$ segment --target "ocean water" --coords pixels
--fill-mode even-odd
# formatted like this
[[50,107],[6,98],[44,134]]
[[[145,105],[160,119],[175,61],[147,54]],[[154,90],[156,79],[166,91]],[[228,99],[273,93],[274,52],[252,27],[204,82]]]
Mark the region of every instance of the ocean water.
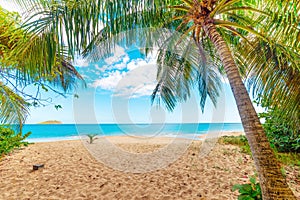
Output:
[[238,123],[202,123],[198,124],[63,124],[55,125],[51,124],[43,125],[38,124],[34,125],[24,125],[23,130],[24,133],[31,131],[33,133],[26,140],[30,142],[53,141],[74,139],[78,139],[80,135],[93,134],[98,134],[104,136],[110,136],[123,135],[136,136],[159,137],[176,137],[193,138],[198,136],[209,132],[224,131],[243,131],[242,124]]

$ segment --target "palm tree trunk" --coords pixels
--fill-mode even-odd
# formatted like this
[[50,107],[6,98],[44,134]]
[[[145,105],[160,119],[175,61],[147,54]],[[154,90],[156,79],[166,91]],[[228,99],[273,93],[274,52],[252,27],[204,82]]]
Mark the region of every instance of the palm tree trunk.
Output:
[[215,26],[212,20],[208,20],[202,25],[206,33],[215,46],[224,66],[233,93],[235,98],[244,129],[247,138],[249,143],[258,174],[262,191],[263,199],[267,200],[276,199],[281,199],[292,200],[296,199],[282,174],[274,153],[270,146],[270,145],[252,103],[248,93],[244,85],[230,50],[222,37],[217,31]]

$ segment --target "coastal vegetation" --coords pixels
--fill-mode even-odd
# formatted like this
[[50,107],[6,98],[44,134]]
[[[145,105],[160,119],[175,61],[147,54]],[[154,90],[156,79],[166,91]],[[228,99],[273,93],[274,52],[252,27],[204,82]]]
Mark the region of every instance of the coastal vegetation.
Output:
[[[173,110],[178,103],[186,100],[191,94],[193,87],[197,87],[200,98],[200,105],[203,110],[208,96],[215,105],[221,90],[220,80],[222,75],[226,76],[232,89],[258,174],[263,198],[268,199],[296,199],[288,186],[277,161],[276,156],[268,140],[268,122],[264,129],[254,108],[244,83],[248,83],[248,89],[253,91],[254,97],[262,93],[270,109],[275,110],[280,109],[280,119],[296,120],[295,124],[299,123],[299,87],[300,75],[299,62],[300,36],[299,23],[300,3],[296,1],[254,0],[171,0],[149,1],[122,0],[102,1],[98,0],[90,1],[71,1],[15,0],[23,7],[32,13],[28,18],[21,32],[25,37],[10,36],[15,29],[7,28],[2,35],[17,39],[11,41],[16,43],[11,47],[7,44],[1,58],[13,58],[13,63],[8,59],[3,59],[4,66],[14,66],[13,70],[21,71],[22,78],[33,81],[52,81],[67,89],[74,77],[81,78],[69,61],[73,59],[77,53],[96,59],[101,55],[105,56],[120,41],[117,35],[125,32],[126,42],[130,44],[139,41],[144,41],[148,44],[154,45],[158,51],[157,65],[158,65],[157,84],[152,96],[152,101],[161,99],[169,110]],[[166,29],[176,30],[180,35],[174,33],[166,35],[165,40],[156,41],[151,32],[144,32],[142,28],[149,28],[153,30]],[[281,135],[273,139],[273,144],[280,138],[285,137]],[[102,48],[96,47],[104,42],[108,44]],[[149,46],[145,51],[146,55],[153,46]],[[20,123],[24,121],[26,117],[22,116]],[[291,145],[298,149],[297,143]],[[294,131],[296,126],[290,126]],[[274,130],[270,128],[271,136]],[[13,119],[19,119],[20,115]]]
[[245,153],[251,155],[251,150],[246,137],[243,135],[239,136],[226,136],[222,137],[217,141],[221,144],[229,144],[234,145],[240,147],[242,153]]
[[[288,151],[282,152],[273,144],[272,140],[270,140],[270,143],[275,153],[275,155],[280,164],[282,164],[288,166],[299,166],[300,168],[300,153],[297,153],[292,151]],[[250,147],[245,136],[241,135],[242,136],[224,136],[222,137],[217,141],[221,144],[230,145],[234,145],[239,147],[240,148],[240,152],[243,153],[250,155],[252,155],[250,148]]]
[[[280,146],[285,146],[283,145],[290,144],[285,142],[277,147],[278,142],[273,140],[269,138],[270,143],[275,153],[275,155],[281,167],[281,172],[284,177],[286,177],[286,169],[289,169],[289,171],[298,174],[291,178],[296,180],[296,182],[300,182],[300,153],[293,152],[293,150],[288,150],[288,149],[283,152],[279,151],[281,150]],[[235,184],[232,189],[233,191],[238,190],[240,194],[238,199],[262,199],[262,196],[259,182],[256,182],[256,177],[250,177],[249,183],[239,184]],[[232,145],[240,147],[240,152],[253,156],[252,155],[249,145],[245,136],[241,135],[242,136],[226,136],[219,138],[219,143],[225,145]],[[280,137],[285,132],[275,131],[271,138]]]
[[87,136],[89,139],[89,144],[91,144],[96,140],[98,135],[96,134],[87,134]]
[[264,108],[265,111],[259,114],[260,119],[264,120],[263,127],[271,144],[271,146],[279,152],[291,152],[300,153],[300,129],[299,122],[300,118],[296,116],[285,116],[281,114],[285,112],[282,107],[278,106],[270,106],[263,96],[254,101],[259,105]]
[[[4,124],[20,124],[20,129],[25,121],[31,106],[38,106],[43,105],[44,100],[41,96],[40,91],[52,91],[62,95],[67,92],[72,90],[82,78],[71,64],[71,59],[65,54],[66,48],[59,43],[48,47],[46,41],[52,40],[55,41],[55,38],[50,36],[41,36],[40,34],[26,31],[26,28],[21,28],[23,23],[18,13],[6,11],[0,7],[0,64],[1,68],[0,73],[1,78],[0,83],[1,111],[0,109],[0,122]],[[36,87],[36,93],[32,94],[24,92],[28,86]]]
[[[26,28],[21,28],[23,23],[19,14],[14,12],[7,11],[0,7],[0,98],[0,124],[18,124],[18,126],[1,127],[0,140],[0,155],[6,154],[10,152],[14,149],[29,144],[23,141],[30,133],[22,134],[22,127],[29,113],[31,107],[45,105],[45,103],[53,103],[42,98],[40,90],[46,92],[50,90],[60,95],[63,95],[74,88],[82,78],[71,64],[71,59],[65,53],[65,47],[57,45],[51,47],[46,45],[45,41],[50,39],[54,40],[56,38],[42,37],[38,34],[26,32]],[[32,94],[25,91],[28,86],[36,88],[36,92]],[[46,49],[38,49],[41,47],[46,47]]]
[[25,140],[31,133],[32,132],[25,133],[27,134],[17,133],[12,129],[8,127],[1,125],[0,128],[0,158],[5,155],[8,154],[17,148],[21,148],[22,146],[26,146],[30,143],[26,142],[24,142],[24,138]]
[[256,178],[255,177],[251,177],[250,179],[250,183],[248,184],[238,184],[233,186],[233,191],[238,190],[240,194],[238,197],[238,200],[261,200],[262,198],[261,190],[260,186],[258,182],[256,182]]

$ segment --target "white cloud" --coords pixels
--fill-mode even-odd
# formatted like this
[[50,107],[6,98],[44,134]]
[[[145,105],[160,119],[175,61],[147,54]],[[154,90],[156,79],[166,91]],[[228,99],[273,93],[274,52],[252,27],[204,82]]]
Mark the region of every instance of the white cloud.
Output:
[[117,64],[110,68],[112,68],[117,70],[121,70],[126,69],[126,63],[125,63],[121,62],[123,63]]
[[154,64],[156,63],[156,59],[153,59],[152,57],[150,58],[144,59],[140,58],[133,60],[127,64],[127,69],[130,71],[136,69],[138,67],[150,64]]
[[95,66],[96,71],[101,72],[105,72],[105,70],[109,67],[105,65],[100,67],[98,64],[93,65]]
[[127,64],[127,67],[129,71],[131,71],[139,67],[140,66],[144,66],[142,65],[149,64],[143,59],[139,58],[135,60],[133,60]]
[[114,55],[105,59],[104,61],[109,65],[111,65],[115,63],[120,62],[123,58],[127,56],[128,58],[127,52],[126,54],[125,49],[117,45],[115,47]]
[[80,67],[88,67],[89,65],[89,64],[86,59],[82,59],[84,58],[77,56],[79,57],[76,57],[73,63],[73,65]]
[[150,64],[142,64],[144,65],[140,65],[127,73],[126,74],[118,83],[114,91],[114,95],[117,96],[121,96],[127,98],[135,98],[143,96],[147,96],[151,95],[152,92],[155,87],[156,83],[156,76],[157,70],[156,65]]
[[[144,85],[144,86],[139,87],[139,86],[134,89],[136,89],[131,95],[132,98],[137,98],[143,96],[150,96],[152,93],[156,85],[156,82],[154,81],[151,83],[150,81],[149,83]],[[130,94],[126,94],[127,96]]]
[[123,63],[126,63],[130,61],[130,59],[128,55],[129,54],[126,54],[123,59]]
[[92,87],[97,87],[104,90],[112,90],[114,96],[120,96],[126,98],[137,98],[143,96],[147,96],[151,95],[156,84],[156,76],[157,70],[155,54],[145,59],[139,58],[130,61],[129,55],[126,53],[125,49],[117,45],[113,56],[109,58],[105,59],[106,65],[102,66],[101,68],[97,65],[95,65],[96,70],[103,72],[105,72],[105,76],[95,81],[92,85]]
[[107,77],[101,78],[103,79],[97,80],[95,81],[92,86],[95,87],[100,87],[101,89],[108,90],[114,90],[116,87],[118,83],[126,74],[126,72],[114,71],[115,72],[110,72]]
[[143,96],[149,96],[152,92],[155,87],[156,83],[156,78],[157,68],[156,64],[153,64],[153,60],[148,61],[141,59],[136,59],[125,65],[129,71],[127,72],[117,70],[113,72],[109,72],[106,77],[98,80],[93,83],[93,87],[98,87],[105,90],[109,90],[113,91],[115,96],[119,96],[127,98],[135,98]]

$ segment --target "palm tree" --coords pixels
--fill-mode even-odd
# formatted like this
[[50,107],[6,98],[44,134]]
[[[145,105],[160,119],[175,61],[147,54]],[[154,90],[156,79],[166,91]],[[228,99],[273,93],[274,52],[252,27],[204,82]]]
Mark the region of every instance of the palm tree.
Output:
[[[241,62],[247,64],[252,58],[248,59],[246,52],[241,47],[253,50],[256,47],[263,42],[268,47],[275,48],[267,36],[262,34],[261,30],[257,26],[262,23],[267,27],[269,26],[261,16],[268,16],[268,13],[258,9],[259,7],[252,7],[250,1],[204,1],[181,1],[183,3],[172,7],[181,13],[175,18],[181,20],[178,30],[190,35],[194,38],[196,43],[201,44],[208,38],[216,50],[223,64],[226,75],[228,79],[235,98],[246,136],[250,145],[253,156],[259,176],[264,199],[295,199],[284,178],[280,173],[280,169],[255,110],[250,99],[241,77],[237,63]],[[162,77],[159,82],[154,94],[158,91],[169,105],[173,106],[172,102],[177,99],[165,93],[167,87],[173,91],[176,90],[176,86],[165,83],[166,78]],[[267,59],[273,61],[275,56],[273,55],[252,64],[255,65],[262,63],[266,63]],[[293,55],[283,47],[281,50],[282,54]],[[294,55],[293,58],[298,58],[299,61],[299,55]],[[238,38],[237,44],[233,39]],[[268,54],[262,53],[262,57]],[[253,57],[258,61],[257,56]],[[237,49],[241,51],[233,52]],[[285,62],[281,60],[278,62]]]
[[[259,176],[264,199],[295,199],[284,178],[281,174],[280,169],[248,94],[241,77],[240,73],[250,68],[254,83],[262,82],[261,91],[270,92],[273,97],[279,94],[285,94],[274,98],[273,103],[278,99],[282,100],[292,93],[292,88],[296,88],[293,99],[289,98],[289,105],[299,105],[299,101],[294,97],[299,97],[298,88],[299,79],[290,82],[285,79],[292,74],[299,78],[299,44],[295,45],[299,32],[299,28],[293,24],[298,22],[296,17],[299,12],[299,3],[292,4],[281,2],[282,11],[278,10],[278,6],[273,1],[213,0],[204,0],[200,1],[190,0],[165,1],[175,12],[173,19],[180,22],[171,21],[171,27],[176,26],[178,31],[194,39],[200,55],[215,61],[219,58],[222,63],[236,101],[245,132],[250,146]],[[218,87],[207,87],[211,82],[207,75],[199,73],[206,69],[205,58],[199,63],[186,62],[176,55],[172,57],[169,52],[164,49],[160,52],[158,59],[158,84],[153,93],[153,100],[158,93],[169,109],[173,109],[178,101],[185,100],[189,94],[189,81],[193,83],[193,76],[190,69],[192,64],[198,69],[197,81],[201,97],[201,106],[204,106],[206,96],[209,95],[214,103]],[[163,27],[167,26],[160,20],[171,14],[162,15],[156,2],[147,4],[142,12],[141,5],[132,1],[130,5],[133,12],[127,10],[115,12],[114,20],[105,28],[110,33],[117,33],[133,26],[129,23],[134,22],[134,28],[138,27],[153,26]],[[268,76],[267,69],[277,69],[277,76],[276,83],[269,79],[275,76]],[[115,1],[116,5],[111,8],[121,8],[128,4]],[[286,15],[291,21],[291,25],[282,25]],[[147,22],[143,18],[148,19],[151,8],[153,9],[153,19]],[[282,84],[278,90],[269,90],[273,82],[275,86]],[[284,29],[285,34],[291,33],[288,38],[281,34]],[[281,73],[283,66],[289,73]],[[218,54],[214,54],[210,48],[211,45]],[[141,13],[135,18],[136,10]],[[170,42],[176,48],[177,43]],[[161,10],[166,13],[166,6]],[[298,106],[295,113],[299,112]],[[184,52],[185,55],[192,52]],[[276,8],[272,10],[267,7]],[[210,53],[205,53],[208,49]],[[281,12],[289,12],[284,14]],[[266,47],[269,51],[265,51]],[[272,53],[268,53],[271,49]]]
[[63,53],[64,49],[58,45],[43,51],[39,51],[39,47],[45,45],[44,40],[49,39],[35,34],[26,33],[21,27],[20,17],[15,13],[11,13],[5,10],[0,7],[0,74],[1,78],[0,85],[0,101],[1,105],[0,114],[0,119],[1,123],[10,124],[19,124],[21,128],[29,112],[30,103],[28,102],[28,98],[36,103],[39,99],[23,92],[21,88],[23,88],[27,85],[35,83],[47,90],[46,84],[50,84],[56,87],[60,87],[65,91],[72,89],[75,84],[76,78],[82,79],[75,69],[70,63],[70,59]]
[[[182,55],[193,57],[196,51],[200,58],[186,60],[179,56],[173,54],[164,48],[159,52],[158,63],[158,84],[153,93],[153,100],[158,94],[163,100],[169,109],[173,109],[177,102],[187,99],[189,95],[191,85],[197,84],[201,97],[200,106],[204,107],[207,95],[215,102],[219,91],[218,85],[215,81],[220,61],[231,86],[259,176],[264,199],[295,199],[284,178],[258,118],[242,79],[243,75],[251,75],[255,92],[264,91],[268,95],[272,94],[269,99],[271,103],[282,102],[288,102],[287,109],[294,113],[299,113],[298,91],[298,82],[291,77],[299,77],[299,44],[295,43],[299,34],[298,18],[300,3],[295,2],[268,0],[156,0],[149,1],[121,0],[103,1],[99,0],[89,1],[73,1],[17,0],[23,6],[29,10],[34,4],[36,13],[30,18],[27,28],[34,32],[55,36],[59,40],[48,40],[49,47],[56,41],[67,44],[69,55],[74,56],[74,52],[89,54],[89,52],[99,53],[99,49],[93,48],[99,44],[106,41],[103,49],[113,48],[114,44],[120,40],[114,34],[139,28],[151,27],[175,29],[184,36],[192,38],[188,40],[172,36],[164,41],[164,46],[177,48],[185,51]],[[268,72],[269,68],[277,70],[276,76]],[[125,35],[132,39],[141,34]],[[195,43],[190,50],[188,45],[191,40]],[[283,99],[292,93],[292,98]],[[274,85],[281,88],[272,89]],[[174,43],[174,38],[179,40]],[[293,87],[297,92],[292,92]],[[271,80],[274,76],[277,80]],[[293,105],[298,106],[294,110]],[[64,35],[66,39],[62,39]]]

